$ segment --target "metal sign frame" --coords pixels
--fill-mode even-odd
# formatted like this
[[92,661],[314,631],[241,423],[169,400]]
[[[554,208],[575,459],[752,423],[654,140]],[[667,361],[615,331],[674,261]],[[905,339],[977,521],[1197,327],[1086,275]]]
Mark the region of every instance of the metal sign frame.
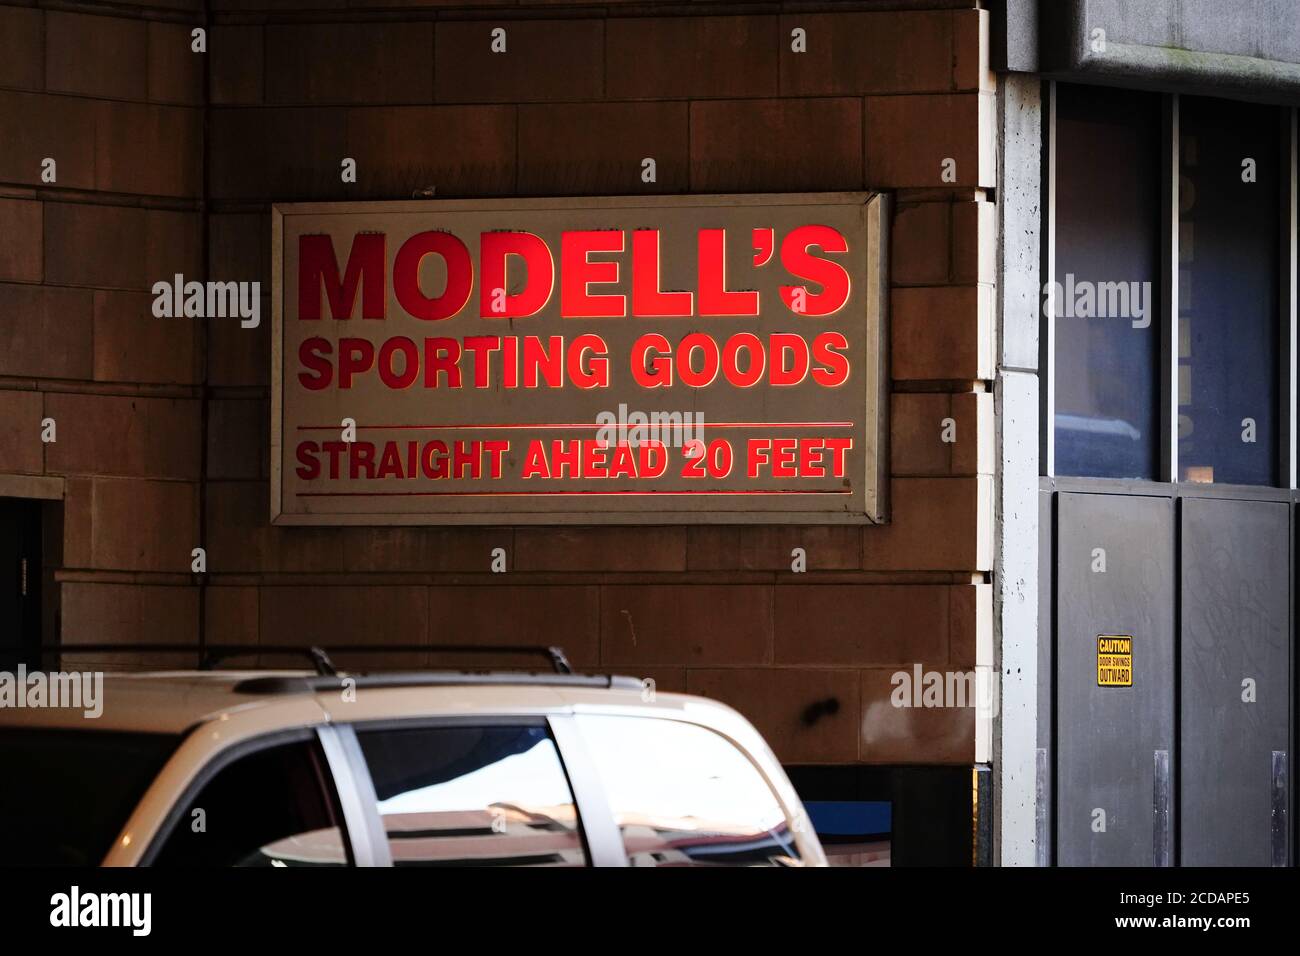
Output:
[[[710,195],[642,197],[626,196],[474,200],[435,200],[323,203],[279,203],[272,206],[272,314],[270,460],[270,516],[272,524],[313,526],[374,525],[499,525],[852,524],[879,524],[887,521],[889,361],[887,311],[889,282],[888,247],[889,195],[869,192],[834,192],[829,193]],[[504,212],[520,213],[607,210],[627,216],[637,210],[665,208],[848,205],[864,205],[867,240],[865,277],[862,297],[865,313],[864,367],[855,373],[866,377],[862,425],[853,435],[862,442],[861,472],[863,511],[687,510],[639,510],[619,504],[611,510],[530,512],[513,510],[400,513],[313,513],[285,512],[283,499],[285,314],[285,222],[287,217],[365,214]]]

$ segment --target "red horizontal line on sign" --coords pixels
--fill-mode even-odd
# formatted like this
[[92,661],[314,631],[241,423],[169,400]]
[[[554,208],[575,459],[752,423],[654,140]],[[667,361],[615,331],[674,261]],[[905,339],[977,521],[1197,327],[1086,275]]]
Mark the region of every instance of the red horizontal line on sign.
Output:
[[575,490],[571,491],[511,492],[480,492],[458,491],[436,492],[300,492],[295,497],[366,497],[375,496],[390,497],[407,496],[414,497],[437,496],[497,497],[582,496],[634,496],[733,495],[851,495],[851,490],[820,491],[810,490],[725,490],[703,491],[680,490],[640,491],[631,490],[619,491],[596,491]]
[[[639,428],[663,430],[701,428],[764,428],[826,427],[843,428],[853,427],[855,422],[723,422],[675,423],[661,422],[641,425],[617,424],[603,425],[589,422],[581,423],[459,424],[400,425],[396,424],[357,424],[357,429],[434,430],[469,429],[580,429],[624,428],[629,431]],[[337,424],[327,425],[300,425],[295,427],[300,431],[313,430],[339,431],[342,426]]]

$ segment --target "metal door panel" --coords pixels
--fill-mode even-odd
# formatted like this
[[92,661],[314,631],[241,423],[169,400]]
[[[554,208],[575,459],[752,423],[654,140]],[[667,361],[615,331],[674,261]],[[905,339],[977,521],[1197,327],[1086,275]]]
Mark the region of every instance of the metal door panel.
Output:
[[[1269,866],[1274,859],[1273,813],[1275,752],[1284,756],[1288,746],[1289,514],[1285,503],[1221,499],[1184,498],[1181,519],[1181,661],[1180,738],[1181,862],[1185,865]],[[1286,833],[1277,836],[1285,847]]]
[[[1063,493],[1058,496],[1056,597],[1057,861],[1060,865],[1148,866],[1167,863],[1173,823],[1171,781],[1161,778],[1161,768],[1170,767],[1174,719],[1174,518],[1172,501],[1168,498]],[[1098,686],[1098,635],[1132,636],[1132,686]]]

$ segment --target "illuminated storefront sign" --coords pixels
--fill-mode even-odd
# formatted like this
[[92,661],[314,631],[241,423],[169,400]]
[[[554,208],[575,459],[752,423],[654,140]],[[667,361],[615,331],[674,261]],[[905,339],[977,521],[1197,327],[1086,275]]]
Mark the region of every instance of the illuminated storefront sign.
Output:
[[805,195],[278,205],[274,211],[272,518],[282,524],[801,522],[883,520],[884,198],[867,194]]

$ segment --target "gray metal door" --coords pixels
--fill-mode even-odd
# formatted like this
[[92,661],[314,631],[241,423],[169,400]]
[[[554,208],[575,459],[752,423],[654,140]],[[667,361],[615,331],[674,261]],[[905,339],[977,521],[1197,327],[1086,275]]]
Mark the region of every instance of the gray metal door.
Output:
[[[1181,862],[1185,865],[1286,865],[1285,780],[1288,733],[1289,505],[1273,502],[1186,498],[1182,502],[1180,766]],[[1281,817],[1274,817],[1274,801],[1281,800]]]
[[[1057,863],[1063,865],[1151,866],[1171,864],[1173,814],[1170,771],[1174,718],[1174,547],[1173,502],[1166,498],[1061,493],[1058,497],[1056,601]],[[1114,676],[1122,669],[1107,667],[1105,677],[1099,671],[1099,637],[1130,638],[1130,687]]]

